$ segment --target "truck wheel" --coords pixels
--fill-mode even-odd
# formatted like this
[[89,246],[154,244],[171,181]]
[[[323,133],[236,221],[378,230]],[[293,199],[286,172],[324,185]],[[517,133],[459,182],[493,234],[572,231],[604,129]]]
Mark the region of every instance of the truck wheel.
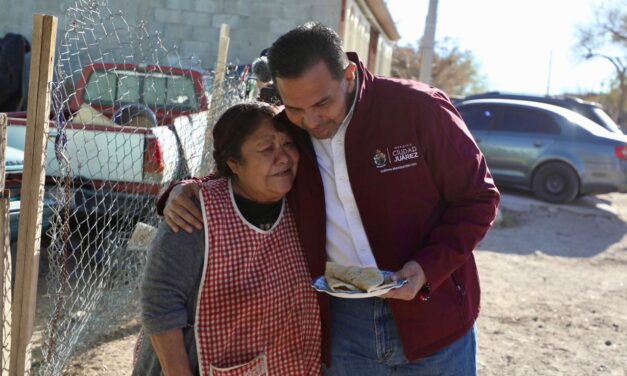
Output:
[[532,183],[532,189],[536,196],[545,201],[555,203],[566,203],[571,201],[576,198],[579,193],[579,180],[577,174],[572,168],[565,164],[560,162],[550,162],[543,165],[535,172]]

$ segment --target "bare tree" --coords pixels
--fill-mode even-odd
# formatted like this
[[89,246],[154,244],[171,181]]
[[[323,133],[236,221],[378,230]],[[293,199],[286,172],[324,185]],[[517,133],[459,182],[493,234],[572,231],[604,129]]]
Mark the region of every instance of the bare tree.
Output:
[[625,103],[627,99],[627,10],[621,0],[616,2],[607,2],[595,10],[593,21],[588,24],[579,26],[577,30],[578,42],[575,48],[575,52],[584,59],[592,59],[601,58],[611,63],[614,68],[619,93],[617,107],[617,123],[622,126],[626,126],[625,111]]
[[[480,75],[478,65],[473,54],[469,51],[460,49],[455,41],[447,38],[437,42],[433,58],[432,73],[432,84],[450,95],[465,95],[480,92],[485,90],[484,78]],[[420,64],[421,58],[418,43],[414,46],[395,47],[392,63],[392,76],[417,80],[420,76]]]

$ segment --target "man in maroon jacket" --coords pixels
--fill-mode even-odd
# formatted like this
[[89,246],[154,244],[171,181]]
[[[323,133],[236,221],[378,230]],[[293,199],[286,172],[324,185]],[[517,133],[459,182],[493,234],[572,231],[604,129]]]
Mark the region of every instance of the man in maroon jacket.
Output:
[[[313,278],[322,275],[327,260],[347,265],[375,266],[382,270],[396,271],[395,277],[409,280],[406,285],[379,298],[344,299],[319,294],[322,315],[325,361],[331,375],[389,375],[476,375],[476,320],[479,311],[480,291],[473,250],[493,223],[500,198],[483,156],[453,105],[442,91],[417,82],[373,76],[353,53],[344,53],[338,36],[332,29],[312,22],[286,33],[272,45],[268,58],[275,84],[285,107],[282,117],[301,129],[298,141],[302,149],[299,172],[289,197]],[[176,229],[182,227],[191,232],[190,224],[202,228],[200,215],[186,198],[192,190],[189,185],[179,185],[170,197],[165,212],[166,220]]]

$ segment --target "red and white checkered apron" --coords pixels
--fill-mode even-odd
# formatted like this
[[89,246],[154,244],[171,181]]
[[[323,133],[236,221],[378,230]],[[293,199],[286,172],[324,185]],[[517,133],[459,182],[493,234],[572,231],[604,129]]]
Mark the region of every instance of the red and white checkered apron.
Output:
[[268,231],[261,230],[246,221],[236,207],[228,179],[221,178],[204,182],[201,191],[207,238],[204,268],[197,305],[195,330],[201,375],[321,375],[321,330],[318,306],[314,290],[310,287],[311,278],[297,233],[293,215],[285,200],[279,221]]

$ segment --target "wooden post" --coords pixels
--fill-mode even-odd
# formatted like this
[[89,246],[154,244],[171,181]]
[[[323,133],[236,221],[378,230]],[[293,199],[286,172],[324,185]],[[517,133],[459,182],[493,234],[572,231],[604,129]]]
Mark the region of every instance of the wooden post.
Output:
[[206,176],[210,173],[212,142],[212,129],[218,113],[222,104],[224,92],[224,82],[225,78],[229,44],[230,40],[229,35],[229,24],[221,24],[219,45],[216,69],[211,97],[211,103],[208,115],[207,127],[204,142],[203,158],[199,172],[200,176]]
[[11,346],[10,340],[11,326],[11,308],[12,296],[11,275],[10,230],[10,203],[9,190],[5,191],[6,157],[7,131],[7,118],[6,114],[0,113],[0,375],[4,376],[8,373],[10,352]]
[[53,66],[56,45],[57,17],[45,15],[35,15],[34,18],[28,104],[24,167],[21,191],[21,201],[18,236],[16,282],[12,318],[10,376],[30,374],[31,358],[31,339],[34,327],[37,281],[38,277],[44,179],[45,175],[44,165],[50,108],[50,83],[52,79]]
[[228,24],[221,24],[219,44],[215,78],[214,76],[214,89],[222,86],[225,78],[228,52],[229,45],[230,39],[229,35],[230,33],[230,28]]
[[5,181],[6,165],[5,158],[7,139],[7,115],[4,113],[0,113],[0,163],[2,164],[0,167],[0,194],[2,194],[5,186]]

